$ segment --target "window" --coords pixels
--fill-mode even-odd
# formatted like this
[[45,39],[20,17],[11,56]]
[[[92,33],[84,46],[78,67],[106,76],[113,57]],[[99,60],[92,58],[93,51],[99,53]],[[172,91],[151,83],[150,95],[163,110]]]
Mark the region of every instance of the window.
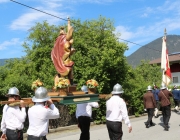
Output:
[[173,83],[178,83],[178,77],[173,77]]

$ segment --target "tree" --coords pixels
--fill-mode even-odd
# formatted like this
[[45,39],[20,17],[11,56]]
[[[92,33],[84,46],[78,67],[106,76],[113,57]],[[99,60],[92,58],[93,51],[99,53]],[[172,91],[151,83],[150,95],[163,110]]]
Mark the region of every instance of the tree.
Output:
[[81,22],[80,20],[71,22],[75,24],[73,26],[75,30],[74,35],[74,43],[73,45],[76,50],[76,53],[72,56],[72,60],[73,58],[75,63],[74,70],[74,74],[75,82],[79,84],[81,86],[86,83],[87,80],[91,79],[95,79],[99,82],[99,86],[98,89],[99,93],[110,93],[112,89],[113,86],[117,83],[123,83],[126,75],[127,69],[127,64],[126,59],[124,55],[125,50],[127,50],[127,45],[119,42],[118,38],[119,37],[114,34],[115,27],[114,29],[113,22],[108,19],[101,17],[98,20],[86,21],[82,23]]
[[161,80],[161,74],[160,67],[156,65],[151,65],[150,66],[149,61],[141,61],[141,64],[137,67],[134,69],[130,67],[129,67],[127,76],[126,77],[126,81],[124,85],[125,93],[123,95],[128,105],[128,107],[131,107],[136,116],[138,116],[144,111],[143,100],[143,95],[146,91],[148,85],[154,86],[153,83],[155,83],[158,85],[160,84]]
[[[127,69],[127,64],[126,59],[124,55],[125,50],[127,50],[127,45],[118,41],[118,37],[114,33],[114,27],[111,20],[101,17],[97,20],[88,21],[82,22],[79,20],[72,20],[71,22],[74,29],[74,42],[73,46],[76,50],[76,53],[72,57],[75,63],[74,70],[74,80],[78,85],[80,87],[85,84],[88,79],[96,79],[99,83],[98,89],[99,93],[110,93],[113,86],[117,83],[123,83],[126,75]],[[31,83],[38,78],[45,83],[46,88],[52,88],[54,81],[54,75],[57,73],[53,65],[51,58],[51,51],[55,40],[58,35],[60,28],[60,26],[49,25],[45,20],[43,23],[38,23],[33,27],[29,31],[29,35],[25,41],[23,45],[26,56],[23,58],[15,61],[11,61],[7,64],[6,68],[8,69],[8,76],[7,80],[13,85],[17,85],[14,83],[18,83],[16,79],[26,79],[27,77],[26,84],[30,87]],[[29,93],[29,88],[25,89]]]

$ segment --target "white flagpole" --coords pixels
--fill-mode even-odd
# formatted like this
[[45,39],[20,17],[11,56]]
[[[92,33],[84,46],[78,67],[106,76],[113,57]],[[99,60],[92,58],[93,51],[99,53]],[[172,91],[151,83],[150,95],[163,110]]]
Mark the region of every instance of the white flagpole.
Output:
[[165,83],[166,85],[167,82],[165,74],[166,68],[166,28],[164,31],[164,35],[162,39],[162,48],[161,61],[162,77],[162,84]]
[[167,87],[168,85],[171,81],[171,73],[169,63],[168,50],[166,44],[167,40],[166,42],[166,28],[164,31],[164,37],[161,39],[163,39],[162,46],[161,62],[161,68],[163,72],[162,77],[162,83],[164,83]]

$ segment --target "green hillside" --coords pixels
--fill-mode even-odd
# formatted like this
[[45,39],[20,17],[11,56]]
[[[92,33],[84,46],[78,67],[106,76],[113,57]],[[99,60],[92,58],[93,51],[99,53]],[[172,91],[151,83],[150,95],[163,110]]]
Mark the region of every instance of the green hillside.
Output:
[[[141,60],[150,60],[150,61],[154,59],[159,58],[161,57],[162,43],[162,37],[159,38],[143,46],[129,56],[127,58],[128,63],[134,67],[135,67],[140,64]],[[180,52],[180,35],[167,35],[167,46],[169,53]],[[0,66],[4,65],[7,59],[0,59]]]
[[[141,60],[150,60],[150,61],[161,57],[162,45],[162,37],[159,38],[143,46],[129,56],[127,58],[128,63],[134,67],[135,67],[140,64]],[[180,35],[167,35],[167,43],[168,53],[180,52]]]
[[2,66],[7,62],[5,61],[9,59],[7,59],[0,59],[0,66]]

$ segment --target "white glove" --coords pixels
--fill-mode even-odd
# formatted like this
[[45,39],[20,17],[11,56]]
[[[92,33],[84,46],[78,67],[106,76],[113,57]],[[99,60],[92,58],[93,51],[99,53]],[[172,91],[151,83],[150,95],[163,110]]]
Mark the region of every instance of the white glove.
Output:
[[147,111],[145,108],[144,111]]

